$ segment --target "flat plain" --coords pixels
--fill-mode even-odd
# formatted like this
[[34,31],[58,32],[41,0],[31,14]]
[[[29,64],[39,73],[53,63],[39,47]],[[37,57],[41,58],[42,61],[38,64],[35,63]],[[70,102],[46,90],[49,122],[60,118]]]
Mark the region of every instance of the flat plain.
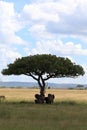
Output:
[[0,130],[87,130],[87,90],[77,90],[59,89],[47,89],[46,91],[46,95],[49,93],[51,93],[55,95],[55,101],[54,103],[50,105],[46,104],[35,104],[34,101],[34,95],[37,93],[39,93],[39,89],[31,89],[25,88],[27,89],[21,88],[0,88],[0,95],[4,95],[6,97],[5,101],[1,101],[0,104]]
[[[4,95],[6,97],[6,101],[22,101],[20,100],[29,101],[33,101],[35,100],[34,95],[38,93],[38,95],[40,90],[38,89],[21,88],[0,88],[0,95]],[[87,90],[83,90],[67,89],[47,89],[46,91],[46,95],[47,97],[48,93],[54,94],[55,96],[55,102],[68,100],[69,101],[85,102],[87,102]]]

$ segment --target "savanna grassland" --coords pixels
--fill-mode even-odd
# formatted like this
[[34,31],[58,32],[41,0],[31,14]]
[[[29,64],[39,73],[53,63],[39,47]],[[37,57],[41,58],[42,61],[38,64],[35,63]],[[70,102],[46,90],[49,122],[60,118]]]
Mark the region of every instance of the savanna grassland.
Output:
[[[47,89],[46,91],[46,95],[48,95],[48,93],[54,94],[55,96],[55,102],[63,101],[67,101],[71,100],[69,101],[82,102],[87,102],[87,90],[83,90],[67,89]],[[0,88],[0,95],[4,95],[6,97],[6,101],[23,101],[21,100],[26,101],[33,101],[35,100],[34,96],[37,92],[39,95],[39,91],[41,90],[37,89],[21,88]]]
[[14,89],[8,88],[0,88],[0,95],[5,95],[6,99],[4,101],[0,102],[0,130],[87,130],[87,90],[70,90],[64,89],[66,90],[60,89],[48,89],[46,92],[46,94],[51,93],[55,95],[55,103],[51,105],[43,104],[35,104],[34,101],[34,95],[37,93],[39,93],[39,89],[18,89],[12,88]]

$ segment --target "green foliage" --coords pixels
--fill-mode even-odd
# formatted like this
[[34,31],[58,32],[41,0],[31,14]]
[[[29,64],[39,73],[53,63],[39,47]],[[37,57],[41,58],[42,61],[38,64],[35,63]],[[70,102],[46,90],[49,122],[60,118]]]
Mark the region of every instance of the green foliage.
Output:
[[2,74],[7,75],[12,75],[10,74],[19,75],[23,74],[31,76],[32,75],[45,75],[47,79],[48,78],[63,77],[69,77],[83,75],[84,73],[83,69],[80,65],[76,65],[76,64],[71,62],[68,58],[58,57],[54,55],[51,55],[44,54],[40,55],[36,55],[30,56],[19,58],[14,61],[14,63],[10,64],[9,64],[7,69],[3,69]]
[[51,78],[55,78],[68,77],[73,77],[77,76],[76,77],[80,75],[84,75],[84,71],[82,67],[83,66],[77,65],[74,63],[72,63],[70,59],[61,57],[57,57],[56,55],[46,54],[42,54],[40,55],[32,55],[25,57],[19,58],[14,61],[14,63],[9,64],[7,69],[3,69],[2,72],[3,75],[10,75],[14,74],[15,75],[19,75],[23,74],[29,76],[30,76],[34,79],[37,80],[38,83],[40,88],[40,94],[44,96],[45,90],[46,79],[47,80]]

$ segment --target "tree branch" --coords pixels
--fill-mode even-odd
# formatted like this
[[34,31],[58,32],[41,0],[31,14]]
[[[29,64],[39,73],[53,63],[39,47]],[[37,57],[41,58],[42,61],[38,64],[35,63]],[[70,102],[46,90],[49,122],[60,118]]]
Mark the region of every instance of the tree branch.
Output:
[[37,79],[32,73],[28,73],[24,75],[30,76],[34,79],[38,81],[38,77]]
[[45,81],[51,78],[54,78],[56,76],[53,74],[49,74],[49,76],[48,74],[46,78],[44,78],[44,82]]

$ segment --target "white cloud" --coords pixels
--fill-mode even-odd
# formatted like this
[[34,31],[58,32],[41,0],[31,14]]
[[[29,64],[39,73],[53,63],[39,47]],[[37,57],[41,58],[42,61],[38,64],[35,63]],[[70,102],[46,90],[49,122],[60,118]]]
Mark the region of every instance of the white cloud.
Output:
[[[32,21],[33,22],[37,22],[42,23],[50,21],[54,21],[55,22],[59,21],[59,17],[58,14],[53,11],[54,12],[51,11],[52,7],[52,5],[49,1],[49,3],[45,3],[47,4],[43,3],[42,4],[40,3],[41,4],[34,3],[30,5],[25,5],[23,10],[23,14],[22,15],[26,18]],[[50,7],[50,11],[49,9]]]
[[45,53],[50,53],[55,54],[59,55],[57,54],[68,55],[79,55],[80,56],[81,55],[86,56],[87,54],[87,49],[83,49],[81,45],[79,43],[75,44],[72,42],[63,43],[61,40],[44,40],[46,41],[41,40],[43,41],[38,41],[36,44],[35,48],[32,49],[31,53],[35,54],[40,53],[40,54]]
[[[17,50],[15,48],[13,49],[9,46],[4,44],[0,44],[0,71],[3,71],[1,70],[7,67],[7,64],[14,62],[15,59],[22,56],[21,55],[18,51],[17,53]],[[3,81],[4,77],[4,75],[3,77],[1,73],[0,76],[0,80]],[[6,78],[7,78],[7,77],[6,76]]]
[[21,30],[23,26],[21,25],[23,25],[19,18],[19,14],[16,13],[14,9],[14,5],[13,3],[9,3],[4,1],[0,1],[0,70],[1,70],[5,67],[6,67],[8,63],[10,63],[16,59],[17,57],[21,57],[21,54],[16,50],[16,46],[15,48],[11,46],[14,46],[14,44],[25,45],[27,44],[26,41],[25,41],[20,37],[16,35],[16,32],[20,30],[20,28]]
[[[43,6],[46,11],[50,13],[56,12],[59,18],[59,21],[56,22],[52,21],[46,21],[42,24],[44,25],[38,26],[40,22],[37,22],[37,25],[33,23],[33,27],[32,25],[30,32],[31,31],[36,34],[37,38],[39,36],[40,38],[40,35],[43,40],[43,38],[46,39],[47,37],[52,40],[49,45],[47,40],[46,42],[45,40],[44,44],[41,40],[40,42],[41,46],[40,44],[39,46],[37,42],[36,48],[33,49],[33,53],[50,53],[48,52],[55,53],[59,54],[57,53],[68,55],[77,55],[82,56],[80,55],[87,56],[87,48],[83,49],[83,45],[80,45],[83,43],[77,43],[77,44],[73,42],[68,42],[64,44],[62,40],[61,42],[59,41],[56,42],[54,41],[55,37],[56,34],[58,40],[60,34],[62,34],[62,38],[65,35],[70,35],[76,37],[78,37],[83,40],[83,38],[86,42],[86,37],[85,37],[87,33],[87,13],[86,15],[87,10],[86,5],[87,7],[87,0],[86,0],[82,2],[81,0],[70,0],[72,1],[66,0],[67,1],[63,0],[64,1],[60,1],[60,4],[59,1],[53,2],[55,1],[47,2],[45,0],[45,4],[41,3],[44,5],[48,5],[47,6]],[[60,8],[56,8],[59,6],[57,5],[61,5]],[[62,6],[64,8],[64,12],[62,8]],[[48,4],[49,3],[51,4]],[[55,5],[57,6],[54,6]],[[41,28],[38,28],[39,27]]]
[[[53,0],[49,1],[49,0],[43,2],[42,0],[28,5],[25,5],[23,10],[22,14],[28,23],[31,23],[31,31],[32,31],[34,27],[39,25],[44,26],[45,30],[49,32],[49,33],[53,33],[71,35],[84,35],[84,37],[87,33],[87,13],[86,15],[87,9],[87,0],[84,1],[80,0],[70,0],[72,1],[66,0],[57,0],[59,1]],[[42,30],[43,32],[43,28],[41,28]]]
[[[75,40],[78,36],[81,42],[81,40],[87,41],[86,35],[87,35],[87,8],[87,0],[81,1],[83,0],[34,0],[30,3],[25,5],[21,13],[21,10],[19,15],[14,8],[14,3],[9,2],[5,2],[4,0],[0,1],[0,55],[1,63],[0,68],[2,68],[2,66],[6,66],[7,63],[10,62],[18,57],[22,57],[25,52],[27,54],[25,55],[35,54],[40,53],[38,54],[46,53],[50,53],[63,56],[67,55],[67,56],[72,58],[72,55],[83,56],[87,56],[87,48],[84,49],[83,44],[79,42],[75,43],[71,40],[66,41],[60,40],[60,35],[61,37],[68,36],[75,37]],[[23,29],[29,33],[29,38],[30,41],[29,43],[24,40],[22,39],[29,39],[27,38],[25,38],[21,32]],[[31,46],[27,45],[31,42]],[[30,35],[31,36],[33,37],[31,39]],[[21,51],[24,49],[24,52]],[[16,48],[14,48],[15,45]],[[22,50],[20,48],[21,46]]]
[[[27,28],[30,33],[39,41],[39,44],[36,40],[36,48],[33,48],[32,51],[34,53],[43,53],[47,52],[48,53],[53,52],[64,54],[70,54],[83,55],[87,55],[87,51],[86,49],[82,49],[82,47],[80,44],[80,43],[75,45],[73,42],[68,42],[64,44],[62,40],[61,42],[59,39],[59,35],[57,37],[57,34],[61,34],[68,35],[72,34],[77,36],[79,33],[80,35],[86,33],[86,29],[84,24],[84,26],[79,26],[82,25],[83,25],[83,21],[86,21],[83,19],[86,19],[86,8],[84,8],[87,4],[87,0],[86,0],[83,2],[80,0],[70,0],[72,1],[66,0],[67,1],[61,0],[50,0],[52,1],[47,0],[43,2],[42,0],[37,1],[28,5],[27,4],[25,5],[21,14],[17,14],[14,9],[14,5],[15,4],[11,3],[0,1],[0,22],[1,20],[0,29],[1,27],[0,33],[2,38],[1,39],[1,43],[6,43],[6,42],[14,44],[14,43],[19,44],[27,44],[22,38],[15,34],[15,33],[19,31],[26,26],[30,27],[28,28]],[[81,15],[79,14],[83,14],[83,18],[81,20]]]
[[66,13],[68,12],[59,13],[60,19],[60,21],[58,22],[49,22],[47,26],[47,30],[52,33],[56,33],[70,35],[76,35],[80,36],[78,35],[82,36],[80,35],[85,36],[87,33],[87,12],[86,14],[87,10],[87,0],[83,1],[83,2],[80,0],[75,1],[75,0],[70,1],[66,0],[67,1],[61,1],[60,3],[65,5],[66,8],[67,6],[69,14]]
[[19,18],[19,16],[14,10],[14,5],[13,3],[3,2],[5,1],[0,1],[0,34],[2,38],[1,37],[0,41],[6,43],[6,41],[9,45],[9,43],[14,44],[14,43],[17,44],[22,44],[26,43],[22,40],[23,39],[15,34],[15,33],[24,27],[23,26],[23,25]]
[[26,25],[29,25],[29,33],[31,33],[34,38],[35,36],[38,40],[41,39],[54,39],[56,34],[58,38],[60,34],[62,37],[66,35],[70,35],[76,37],[78,37],[83,40],[82,37],[86,36],[87,32],[87,13],[86,15],[87,10],[86,5],[87,7],[87,0],[84,1],[80,0],[70,0],[72,1],[66,0],[50,0],[52,1],[47,0],[43,1],[44,0],[35,0],[37,1],[30,3],[32,4],[26,4],[23,9],[21,16],[23,19]]
[[[21,55],[18,51],[17,53],[17,50],[15,48],[13,49],[9,46],[8,45],[0,44],[0,55],[1,59],[0,60],[9,61],[8,60],[12,61],[17,58],[22,56]],[[2,62],[3,61],[1,61],[1,62]]]

